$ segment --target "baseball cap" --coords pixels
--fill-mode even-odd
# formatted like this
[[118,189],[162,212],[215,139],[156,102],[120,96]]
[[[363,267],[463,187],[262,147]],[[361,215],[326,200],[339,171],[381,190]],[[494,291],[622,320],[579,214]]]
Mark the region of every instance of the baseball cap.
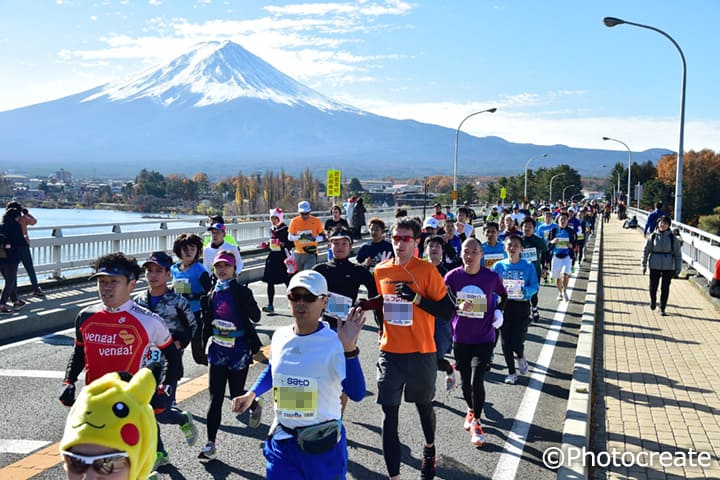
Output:
[[171,257],[162,251],[158,251],[150,254],[150,255],[143,264],[142,267],[145,268],[149,264],[155,264],[161,267],[169,270],[173,263]]
[[352,238],[349,231],[347,229],[343,228],[339,228],[332,230],[328,238],[329,241],[332,241],[334,239],[340,239],[344,238],[348,239],[352,244]]
[[439,225],[437,219],[436,219],[432,217],[427,217],[429,218],[426,218],[423,224],[423,229],[426,228],[431,227],[429,228],[437,229]]
[[575,208],[571,207],[569,208],[568,209],[568,213],[571,213],[569,212],[575,213],[576,209],[575,211]]
[[434,207],[441,207],[441,204],[440,203],[436,203],[435,202]]
[[226,230],[226,228],[224,224],[220,223],[216,223],[211,225],[207,228],[207,231],[215,230],[219,230],[225,232]]
[[93,274],[88,278],[91,280],[101,276],[124,276],[131,280],[136,279],[135,274],[129,271],[125,268],[121,266],[113,266],[111,267],[101,267]]
[[296,288],[304,288],[312,294],[316,296],[327,295],[328,293],[328,288],[326,279],[318,272],[310,270],[304,270],[293,275],[286,290],[291,291]]
[[311,211],[311,206],[309,202],[307,201],[302,201],[298,203],[298,212],[301,213],[310,213]]
[[236,260],[235,256],[231,253],[223,252],[219,252],[215,257],[213,261],[213,265],[224,262],[234,266],[236,266]]

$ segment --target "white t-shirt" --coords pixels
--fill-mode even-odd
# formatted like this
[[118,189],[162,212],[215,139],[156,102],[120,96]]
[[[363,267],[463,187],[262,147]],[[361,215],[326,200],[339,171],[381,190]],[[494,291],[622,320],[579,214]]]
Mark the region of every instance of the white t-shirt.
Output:
[[225,242],[217,248],[215,248],[209,245],[204,248],[203,253],[203,263],[209,272],[213,272],[213,261],[218,252],[222,250],[229,250],[236,256],[236,273],[238,274],[242,271],[243,263],[238,247],[229,243]]
[[[275,408],[275,416],[272,429],[279,423],[290,428],[303,427],[341,418],[341,404],[342,382],[346,376],[344,351],[336,333],[322,322],[323,327],[311,334],[299,336],[294,333],[293,325],[278,328],[272,336],[270,362],[273,384],[273,400]],[[278,428],[275,435],[276,439],[290,438],[290,434]]]

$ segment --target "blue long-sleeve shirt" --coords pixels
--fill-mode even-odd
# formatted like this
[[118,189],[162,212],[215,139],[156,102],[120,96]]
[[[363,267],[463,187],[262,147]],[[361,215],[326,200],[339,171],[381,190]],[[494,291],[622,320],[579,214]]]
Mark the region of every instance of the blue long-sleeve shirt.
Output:
[[[516,263],[511,263],[510,259],[505,259],[493,265],[493,270],[499,274],[508,293],[508,300],[530,300],[538,291],[539,287],[537,275],[534,266],[529,262],[525,260],[520,260]],[[522,282],[521,298],[514,298],[513,293],[513,285],[518,285],[518,280]]]

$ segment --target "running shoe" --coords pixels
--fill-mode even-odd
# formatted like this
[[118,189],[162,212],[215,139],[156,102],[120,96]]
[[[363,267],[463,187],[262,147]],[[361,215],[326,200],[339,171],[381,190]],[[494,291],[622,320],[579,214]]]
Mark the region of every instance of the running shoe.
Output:
[[180,428],[183,433],[185,437],[186,442],[189,446],[193,446],[196,442],[198,436],[198,432],[197,428],[194,424],[193,416],[189,412],[183,411],[182,414],[186,417],[187,421],[183,424],[180,425]]
[[208,442],[202,449],[198,457],[201,460],[212,460],[216,458],[217,454],[215,444],[214,442]]
[[480,447],[484,445],[486,441],[486,436],[478,419],[474,419],[471,430],[471,443],[476,446]]
[[262,311],[268,313],[272,313],[274,312],[274,308],[273,305],[269,304],[263,307],[262,306]]
[[565,301],[569,301],[569,297],[567,293],[567,291],[563,291],[563,300]]
[[449,392],[453,391],[456,385],[457,380],[456,379],[456,370],[455,365],[451,364],[450,365],[452,371],[448,373],[446,373],[446,391]]
[[560,301],[564,300],[563,299],[563,292],[558,292],[557,300]]
[[250,409],[249,413],[249,417],[248,426],[251,428],[257,428],[260,424],[262,419],[263,401],[261,397],[256,400],[256,408]]
[[532,309],[532,313],[531,318],[533,322],[537,322],[540,320],[540,316],[539,311],[537,307],[536,307]]
[[33,295],[39,297],[45,297],[46,295],[44,291],[42,289],[38,288],[39,289],[34,290]]
[[12,310],[5,305],[0,305],[0,314],[12,314],[13,312]]
[[170,464],[169,458],[169,454],[165,451],[160,451],[156,452],[156,457],[155,462],[153,468],[153,470],[157,470],[159,468]]
[[19,299],[13,303],[13,308],[18,309],[19,309],[26,305],[27,303],[24,301],[20,299]]
[[436,465],[435,446],[431,447],[423,447],[423,455],[421,467],[421,480],[430,480],[434,479],[436,472]]
[[507,375],[504,381],[505,384],[515,385],[517,382],[518,377],[517,374],[511,374]]
[[474,420],[474,414],[472,410],[468,410],[465,417],[464,422],[464,429],[468,431],[469,431]]
[[520,374],[525,375],[528,373],[529,367],[527,360],[525,358],[521,358],[519,359],[518,360],[518,369]]

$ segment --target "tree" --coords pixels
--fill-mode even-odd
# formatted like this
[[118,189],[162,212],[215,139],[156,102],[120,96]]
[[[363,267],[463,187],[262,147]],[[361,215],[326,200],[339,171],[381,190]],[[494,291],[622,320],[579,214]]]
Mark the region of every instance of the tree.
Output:
[[364,191],[364,189],[360,181],[355,177],[353,177],[350,181],[349,185],[348,186],[348,190],[353,193],[357,193],[363,191]]
[[136,178],[134,189],[136,195],[149,195],[159,197],[164,197],[166,193],[166,183],[165,178],[161,173],[154,171],[150,171],[146,169],[142,169]]
[[713,215],[708,215],[700,216],[699,218],[698,227],[702,230],[715,235],[720,235],[720,206],[713,209]]

